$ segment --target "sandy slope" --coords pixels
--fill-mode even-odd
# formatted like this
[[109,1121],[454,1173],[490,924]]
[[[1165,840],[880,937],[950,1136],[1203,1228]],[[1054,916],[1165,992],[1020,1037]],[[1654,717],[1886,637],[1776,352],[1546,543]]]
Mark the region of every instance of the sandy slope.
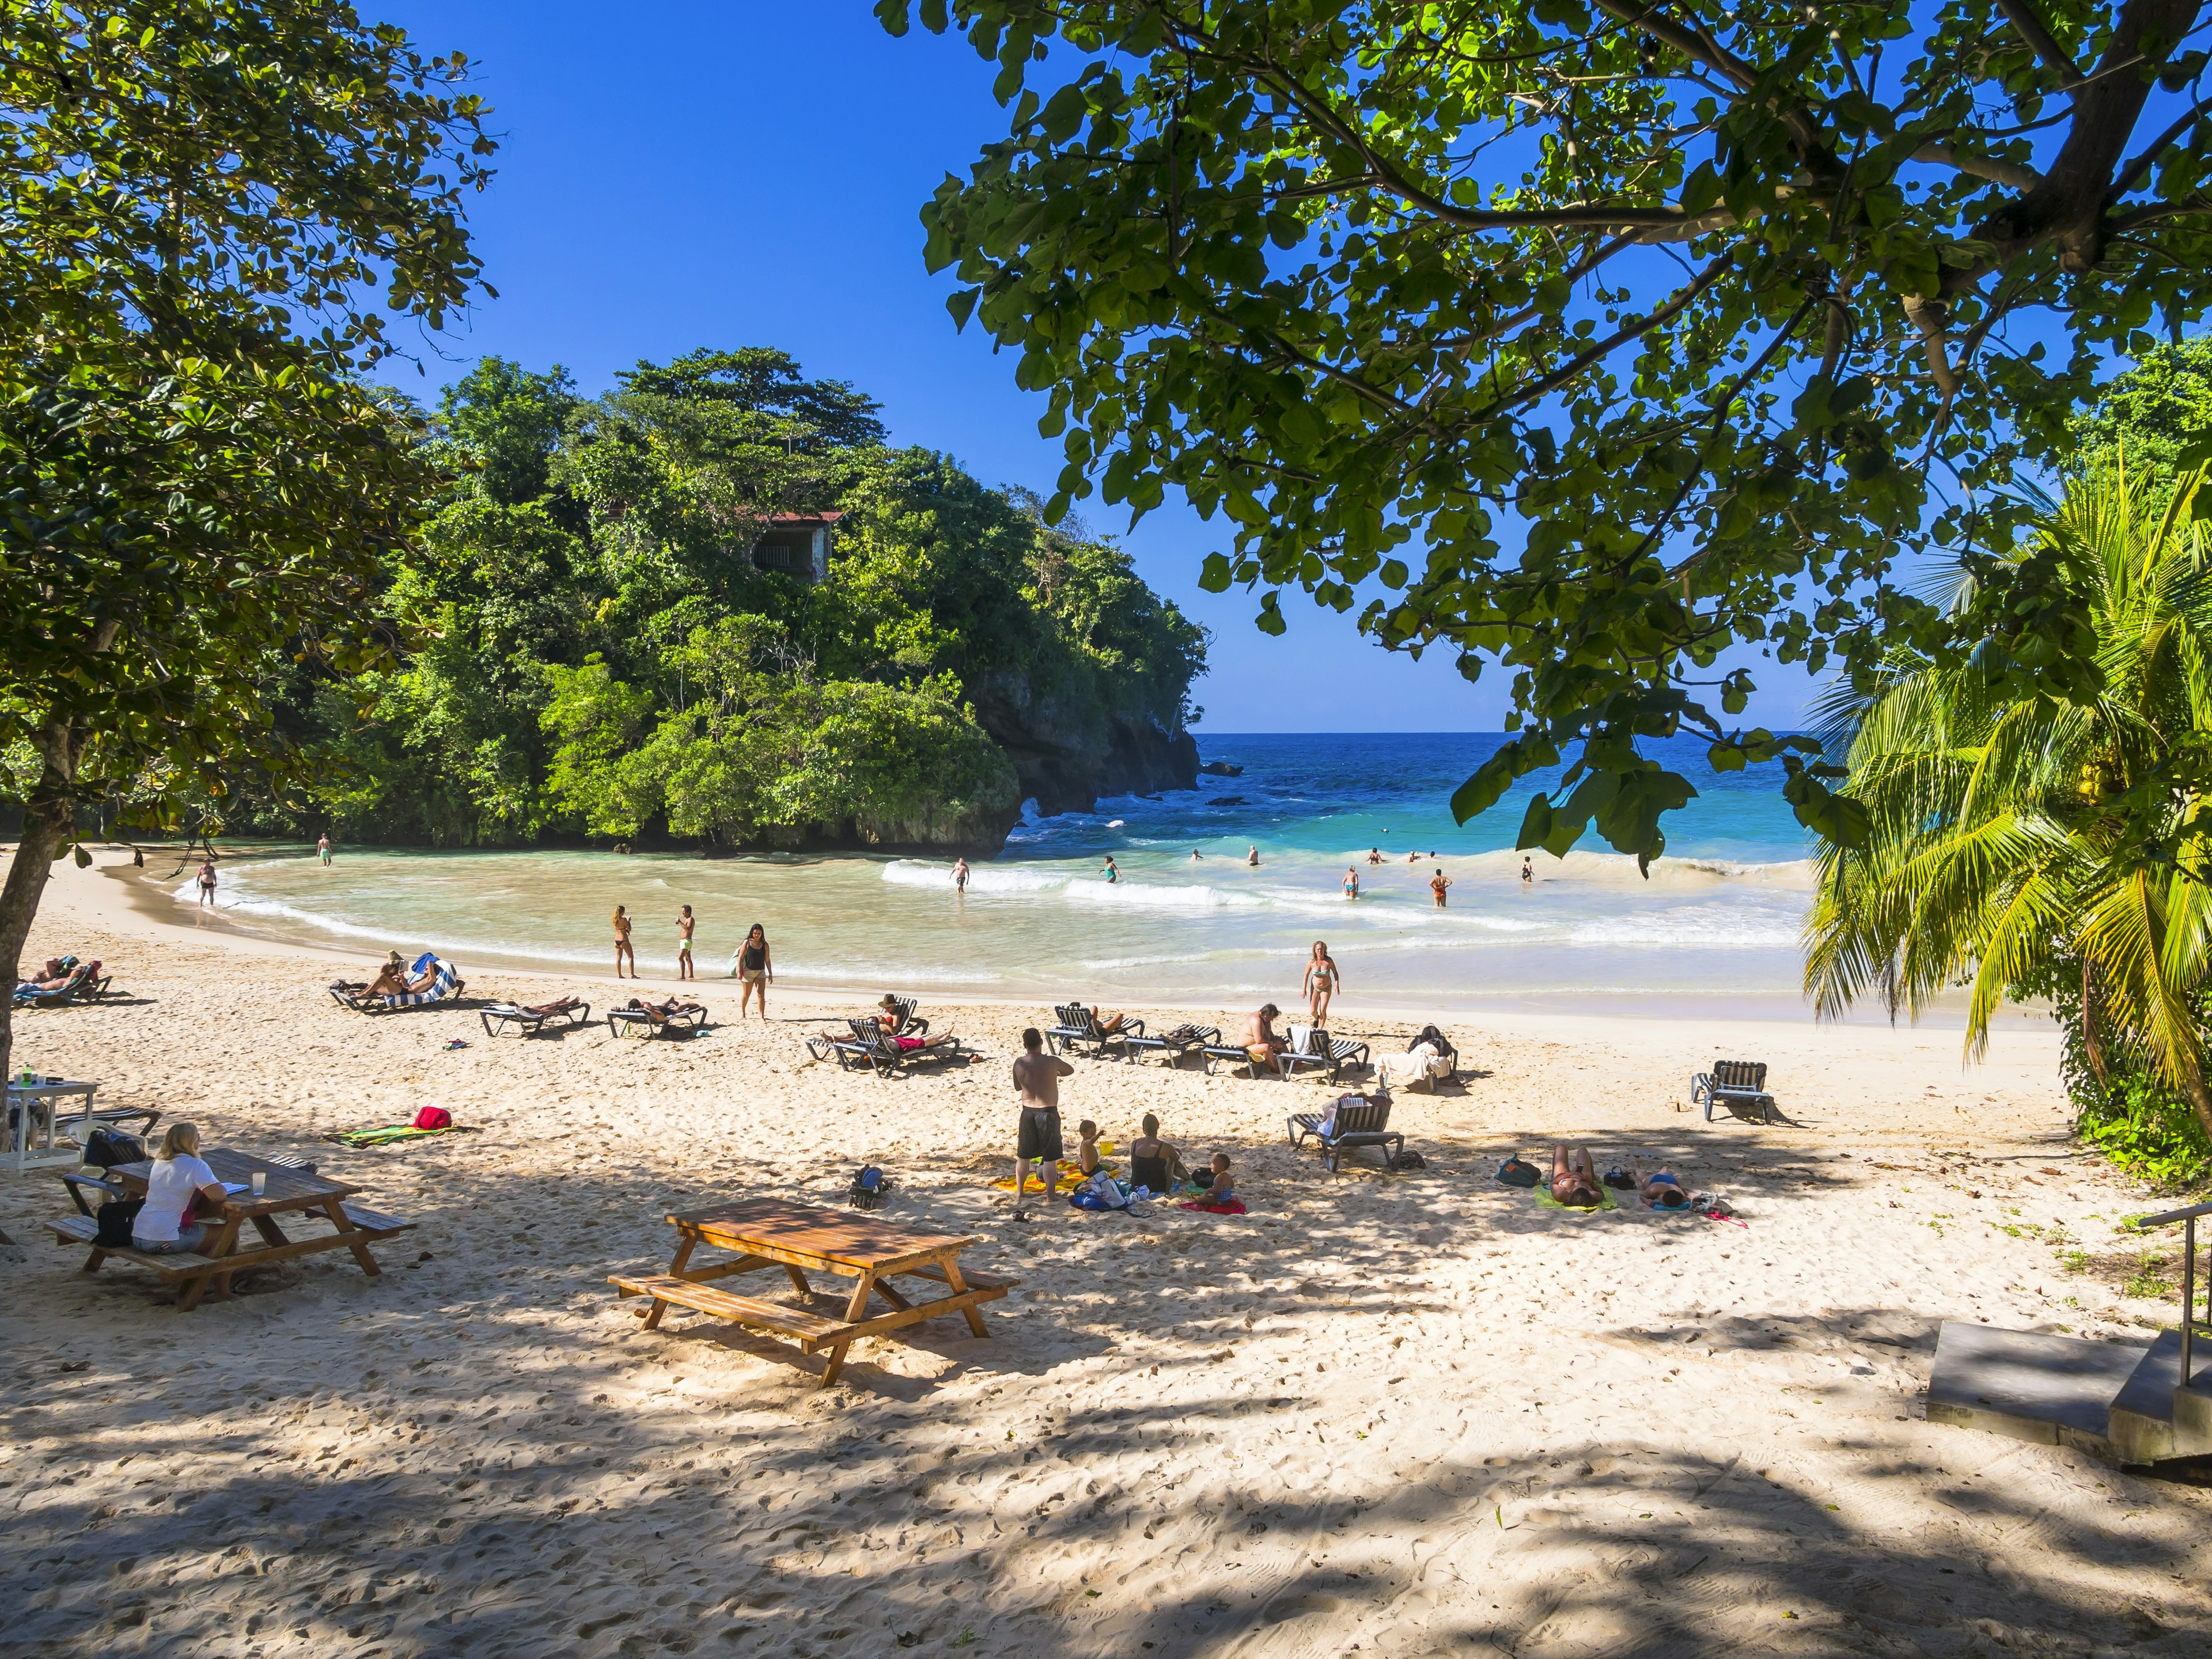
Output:
[[[323,1255],[182,1316],[127,1266],[88,1279],[37,1224],[62,1208],[50,1177],[0,1181],[0,1222],[15,1238],[0,1360],[3,1651],[264,1654],[1239,1654],[2072,1653],[2203,1654],[2212,1637],[2206,1492],[2115,1474],[2080,1455],[1927,1425],[1917,1400],[1941,1319],[2124,1334],[2160,1310],[2118,1292],[2110,1224],[2142,1199],[2067,1146],[2049,1036],[2006,1033],[1986,1066],[1961,1073],[1955,1033],[1531,1018],[1455,1030],[1474,1076],[1442,1098],[1401,1096],[1395,1119],[1430,1159],[1425,1173],[1327,1172],[1283,1146],[1282,1120],[1322,1090],[1084,1061],[1065,1098],[1123,1139],[1148,1108],[1188,1151],[1232,1152],[1255,1216],[1047,1214],[1024,1229],[996,1191],[1013,1127],[1003,1063],[1032,1010],[964,1008],[949,1017],[994,1057],[965,1073],[886,1082],[805,1063],[797,1007],[687,1043],[486,1042],[472,1015],[450,1009],[373,1020],[341,1013],[320,992],[334,960],[162,927],[119,904],[116,878],[63,867],[33,945],[106,957],[131,1001],[21,1018],[21,1056],[202,1123],[211,1144],[304,1151],[422,1228],[384,1247],[381,1279]],[[648,1334],[604,1275],[665,1261],[667,1208],[739,1191],[830,1197],[863,1158],[898,1177],[897,1217],[975,1233],[969,1261],[1024,1278],[979,1342],[952,1322],[857,1350],[842,1389],[814,1390],[820,1360],[686,1320]],[[1745,1223],[1546,1212],[1489,1178],[1501,1156],[1559,1135],[1590,1139],[1601,1162],[1652,1155],[1733,1199]],[[1677,1109],[1693,1066],[1722,1052],[1764,1055],[1796,1127],[1710,1126]],[[346,1152],[316,1138],[436,1102],[484,1133],[378,1152]],[[470,973],[471,994],[550,994],[558,983]]]

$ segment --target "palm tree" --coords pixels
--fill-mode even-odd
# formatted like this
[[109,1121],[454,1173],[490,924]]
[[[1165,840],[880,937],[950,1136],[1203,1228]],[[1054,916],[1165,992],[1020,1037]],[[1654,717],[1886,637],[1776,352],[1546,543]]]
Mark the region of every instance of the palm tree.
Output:
[[2212,969],[2212,852],[2199,831],[2194,776],[2212,739],[2212,533],[2192,516],[2205,470],[2152,487],[2112,465],[2073,484],[2037,532],[2041,546],[2058,553],[2094,629],[2103,690],[2087,707],[1994,691],[1979,666],[1899,663],[1869,696],[1838,696],[1824,712],[1847,744],[1850,794],[1868,810],[1870,833],[1858,848],[1825,843],[1815,857],[1820,884],[1808,922],[1807,988],[1825,1018],[1873,995],[1917,1014],[1942,991],[1968,988],[1967,1052],[1984,1053],[1990,1021],[2004,998],[2078,982],[2084,1049],[2101,1086],[2117,1067],[2152,1070],[2185,1097],[2210,1135],[2212,1116],[2199,1005]]

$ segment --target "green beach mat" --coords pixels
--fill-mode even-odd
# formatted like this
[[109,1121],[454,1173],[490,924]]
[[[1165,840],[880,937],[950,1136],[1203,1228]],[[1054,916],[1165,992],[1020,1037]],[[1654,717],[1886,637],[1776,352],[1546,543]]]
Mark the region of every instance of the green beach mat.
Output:
[[1553,1194],[1547,1184],[1528,1189],[1535,1197],[1540,1206],[1582,1213],[1591,1213],[1597,1210],[1618,1210],[1620,1206],[1613,1190],[1601,1182],[1599,1188],[1601,1202],[1593,1208],[1561,1204]]
[[405,1141],[450,1133],[479,1132],[472,1127],[455,1125],[436,1129],[420,1128],[403,1124],[353,1131],[332,1133],[322,1137],[325,1140],[352,1149],[369,1149]]

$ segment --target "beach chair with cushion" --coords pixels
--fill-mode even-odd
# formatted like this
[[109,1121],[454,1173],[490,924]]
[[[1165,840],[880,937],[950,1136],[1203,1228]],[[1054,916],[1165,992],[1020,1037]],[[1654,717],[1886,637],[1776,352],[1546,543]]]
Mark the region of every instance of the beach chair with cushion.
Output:
[[430,983],[422,989],[393,995],[368,995],[367,982],[334,981],[328,988],[334,1000],[343,1006],[368,1015],[435,1005],[459,994],[465,987],[453,964],[426,951],[410,966],[408,973],[410,982],[430,974]]
[[509,1003],[494,1003],[478,1011],[487,1036],[495,1036],[512,1025],[525,1037],[535,1037],[549,1028],[557,1030],[580,1026],[590,1022],[591,1004],[570,997],[556,1002],[527,1007]]
[[1326,1154],[1327,1167],[1333,1172],[1338,1169],[1340,1152],[1346,1148],[1372,1145],[1384,1148],[1386,1167],[1395,1167],[1403,1152],[1404,1135],[1388,1127],[1390,1103],[1387,1099],[1381,1101],[1339,1102],[1332,1114],[1296,1114],[1288,1119],[1290,1145],[1296,1151],[1310,1138],[1317,1141]]
[[632,999],[632,1006],[611,1009],[607,1015],[607,1025],[611,1035],[653,1036],[678,1033],[692,1034],[703,1028],[706,1009],[698,1003],[682,1005],[669,1013],[643,1006],[641,1000]]
[[1370,1066],[1370,1048],[1366,1043],[1347,1039],[1334,1039],[1324,1028],[1296,1024],[1290,1028],[1291,1044],[1278,1056],[1277,1064],[1285,1079],[1306,1071],[1323,1071],[1333,1084],[1348,1065],[1366,1070]]
[[1064,1049],[1074,1052],[1089,1052],[1103,1057],[1109,1049],[1120,1049],[1126,1059],[1131,1039],[1143,1039],[1146,1030],[1142,1019],[1125,1018],[1121,1030],[1110,1033],[1099,1030],[1089,1007],[1077,1001],[1054,1008],[1059,1023],[1043,1032],[1048,1050],[1055,1054]]
[[73,966],[64,984],[44,990],[18,987],[11,998],[15,1007],[54,1006],[97,999],[106,994],[112,978],[99,973],[101,963],[94,962]]
[[1691,1087],[1692,1105],[1702,1105],[1706,1121],[1713,1121],[1716,1104],[1723,1107],[1735,1118],[1767,1124],[1776,1121],[1775,1100],[1764,1089],[1768,1067],[1762,1062],[1724,1060],[1715,1062],[1711,1072],[1695,1074]]
[[1210,1044],[1219,1045],[1219,1028],[1182,1024],[1160,1034],[1139,1036],[1128,1045],[1133,1059],[1140,1054],[1159,1054],[1170,1068],[1178,1066],[1185,1054]]

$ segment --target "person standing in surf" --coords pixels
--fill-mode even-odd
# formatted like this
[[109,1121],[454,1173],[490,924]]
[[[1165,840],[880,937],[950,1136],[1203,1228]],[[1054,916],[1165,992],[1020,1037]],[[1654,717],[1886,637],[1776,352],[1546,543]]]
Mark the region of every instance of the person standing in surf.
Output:
[[1119,873],[1115,862],[1111,854],[1104,856],[1103,874],[1104,880],[1110,884],[1118,884]]
[[1533,869],[1531,857],[1524,856],[1520,876],[1521,881],[1524,886],[1533,885]]
[[198,908],[215,908],[217,878],[211,852],[204,860],[198,875]]
[[1359,879],[1356,866],[1348,866],[1342,885],[1346,899],[1356,901],[1359,896]]
[[742,981],[740,1018],[742,1021],[756,994],[758,997],[761,1017],[766,1021],[766,988],[773,979],[772,957],[762,923],[753,924],[732,960],[732,969]]
[[617,904],[613,910],[611,923],[614,932],[617,975],[618,979],[623,977],[623,963],[627,959],[629,968],[629,977],[640,977],[637,971],[631,941],[632,923],[624,906]]
[[332,847],[327,834],[319,835],[317,845],[320,864],[326,868],[331,866],[333,860]]
[[1432,876],[1429,884],[1433,893],[1435,908],[1447,908],[1447,890],[1452,884],[1450,880],[1439,867]]
[[1248,867],[1258,867],[1261,860],[1255,845],[1249,847],[1247,860]]
[[680,980],[696,979],[692,954],[696,922],[691,906],[687,903],[681,907],[678,919],[678,975]]
[[964,890],[969,878],[970,869],[963,857],[957,857],[953,870],[953,878],[957,895],[964,896]]

